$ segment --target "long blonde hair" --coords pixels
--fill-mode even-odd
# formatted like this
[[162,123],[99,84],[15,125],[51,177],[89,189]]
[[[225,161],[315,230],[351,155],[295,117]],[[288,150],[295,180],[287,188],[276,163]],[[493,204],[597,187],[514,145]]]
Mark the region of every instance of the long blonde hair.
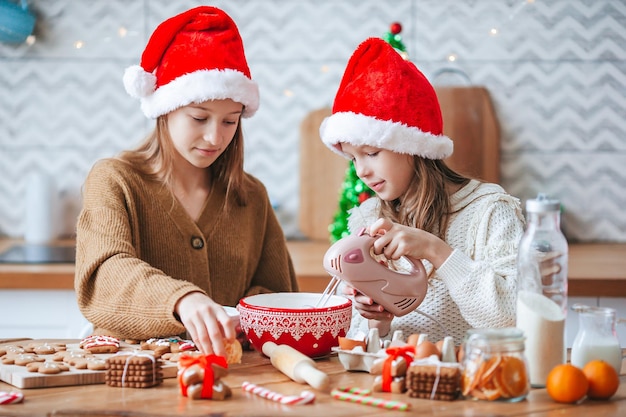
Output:
[[[175,151],[169,132],[166,114],[157,118],[155,129],[151,132],[137,148],[121,152],[117,159],[125,162],[144,175],[153,180],[162,182],[164,186],[171,186],[173,171],[173,156]],[[247,198],[245,188],[245,175],[243,167],[244,153],[244,144],[240,118],[234,137],[226,149],[208,169],[214,185],[220,184],[226,188],[226,204],[223,209],[227,208],[230,195],[234,197],[238,205],[247,205]]]
[[442,160],[432,160],[414,156],[414,179],[410,184],[408,189],[402,197],[392,201],[381,201],[381,216],[401,224],[410,226],[424,230],[434,234],[444,240],[451,212],[451,206],[450,197],[446,185],[450,184],[465,185],[471,180],[454,171]]

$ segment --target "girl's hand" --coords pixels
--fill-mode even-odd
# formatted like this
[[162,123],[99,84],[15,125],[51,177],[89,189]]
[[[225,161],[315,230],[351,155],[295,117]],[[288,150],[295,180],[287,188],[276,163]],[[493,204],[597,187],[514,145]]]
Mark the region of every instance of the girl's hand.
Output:
[[[393,314],[384,309],[384,307],[374,302],[371,298],[360,292],[355,288],[347,284],[344,284],[342,290],[344,295],[353,300],[353,304],[361,316],[371,321],[373,320],[380,323],[380,325],[375,326],[379,328],[381,336],[385,336],[388,331],[391,322],[394,316]],[[386,328],[386,331],[382,331]]]
[[232,340],[237,337],[236,324],[220,304],[215,303],[212,299],[199,292],[193,292],[186,295],[179,300],[175,309],[182,323],[199,350],[204,354],[214,354],[220,356],[226,356],[223,339]]
[[451,254],[453,250],[448,244],[436,236],[430,233],[420,229],[391,222],[390,220],[381,218],[368,227],[367,232],[373,236],[377,235],[379,236],[374,243],[374,253],[378,255],[383,254],[388,259],[393,260],[397,260],[404,256],[413,259],[425,259],[431,262],[435,268],[439,268]]

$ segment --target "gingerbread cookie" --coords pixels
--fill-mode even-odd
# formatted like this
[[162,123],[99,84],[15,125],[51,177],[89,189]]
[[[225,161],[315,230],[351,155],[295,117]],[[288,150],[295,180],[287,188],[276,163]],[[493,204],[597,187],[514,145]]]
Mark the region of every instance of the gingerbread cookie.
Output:
[[2,364],[9,365],[15,364],[14,363],[15,359],[15,355],[10,354],[6,354],[2,356],[0,360]]
[[106,370],[106,360],[101,358],[94,357],[92,358],[87,358],[86,361],[87,365],[87,369],[92,370]]
[[172,338],[167,339],[163,338],[152,338],[145,341],[141,342],[141,350],[149,350],[153,351],[156,357],[161,357],[163,354],[171,352],[171,344],[178,339]]
[[84,353],[86,354],[74,354],[66,355],[64,358],[63,362],[67,363],[69,365],[73,366],[77,363],[80,362],[85,362],[87,358],[93,357],[95,355],[88,353]]
[[188,340],[181,340],[176,343],[171,344],[170,347],[172,353],[178,353],[190,351],[196,351],[197,349],[195,345],[192,341]]
[[224,343],[226,351],[226,359],[228,364],[236,364],[241,363],[243,353],[242,344],[236,339],[231,340],[233,341],[225,340]]
[[29,372],[37,372],[48,375],[53,374],[57,374],[65,371],[69,371],[70,368],[66,365],[58,362],[52,362],[46,361],[44,362],[35,362],[29,363],[26,367]]
[[33,342],[24,347],[23,348],[25,352],[45,355],[54,353],[66,349],[65,344],[61,343],[51,343],[45,342],[41,343],[37,342]]
[[6,347],[6,354],[13,354],[26,353],[25,349],[23,347],[15,345],[10,345]]
[[116,338],[108,336],[97,335],[93,335],[86,338],[82,340],[79,346],[80,348],[88,351],[95,354],[100,353],[114,353],[118,352],[120,345],[120,340]]
[[24,366],[25,366],[31,363],[38,362],[44,362],[45,360],[46,359],[42,358],[35,354],[31,354],[25,353],[23,354],[19,354],[15,356],[14,363],[15,365]]
[[79,370],[83,370],[88,368],[88,365],[87,367],[88,362],[86,358],[77,358],[77,359],[70,361],[72,362],[66,362],[70,365]]
[[187,353],[181,356],[179,364],[178,379],[182,394],[192,399],[202,399],[223,400],[233,395],[229,386],[224,383],[221,378],[227,375],[227,364],[224,357],[212,355],[191,355]]
[[52,360],[56,362],[63,362],[66,356],[69,352],[65,351],[58,351],[60,352],[55,352],[52,357]]
[[[34,362],[37,355],[30,353],[25,353],[24,351],[17,350],[15,351],[11,351],[6,353],[2,358],[2,364],[7,365],[18,365],[23,366],[30,362]],[[17,363],[14,362],[17,361]]]
[[119,354],[106,359],[106,366],[105,381],[107,385],[116,387],[147,388],[161,384],[163,380],[162,365],[162,361],[151,354],[145,353],[137,353],[124,355]]
[[168,338],[151,338],[141,343],[142,350],[152,350],[157,358],[167,353],[177,353],[191,351],[196,351],[197,349],[194,343],[189,340],[184,340],[176,336]]
[[53,354],[57,351],[56,347],[53,346],[46,343],[44,343],[44,344],[36,346],[33,349],[33,353],[41,355],[46,355]]
[[461,379],[461,366],[457,363],[436,362],[427,359],[413,362],[407,370],[407,388],[409,397],[451,401],[457,399],[461,393],[460,387]]
[[161,356],[162,359],[167,361],[174,362],[178,362],[178,361],[180,357],[181,353],[173,353],[169,352],[171,353],[166,353]]

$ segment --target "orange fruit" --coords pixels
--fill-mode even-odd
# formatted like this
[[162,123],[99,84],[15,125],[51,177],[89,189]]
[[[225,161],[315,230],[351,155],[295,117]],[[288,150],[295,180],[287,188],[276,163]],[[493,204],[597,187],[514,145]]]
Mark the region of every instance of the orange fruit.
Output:
[[588,380],[584,372],[579,368],[569,363],[556,365],[549,373],[546,382],[546,388],[549,395],[554,401],[562,403],[573,403],[582,399],[587,393],[589,386]]
[[463,395],[467,396],[473,390],[477,387],[485,368],[485,363],[481,357],[475,360],[468,363],[465,368],[461,382],[461,390]]
[[503,359],[502,355],[495,355],[490,358],[484,362],[483,372],[480,378],[482,383],[485,384],[489,382],[498,369]]
[[599,400],[606,400],[613,396],[619,388],[620,380],[617,371],[609,364],[602,360],[592,360],[583,367],[583,371],[589,382],[589,386],[587,394],[589,398]]
[[528,393],[530,387],[527,376],[526,367],[524,361],[516,357],[497,354],[488,358],[478,357],[465,368],[461,384],[463,396],[472,396],[477,399],[492,401],[499,399],[519,398]]
[[508,356],[503,358],[503,362],[500,367],[500,371],[496,376],[496,385],[503,391],[503,395],[506,397],[516,398],[528,393],[530,388],[525,365],[523,360],[513,356]]
[[494,383],[493,381],[489,380],[482,384],[482,392],[485,397],[485,399],[489,401],[493,401],[498,399],[503,396],[501,392],[498,388]]

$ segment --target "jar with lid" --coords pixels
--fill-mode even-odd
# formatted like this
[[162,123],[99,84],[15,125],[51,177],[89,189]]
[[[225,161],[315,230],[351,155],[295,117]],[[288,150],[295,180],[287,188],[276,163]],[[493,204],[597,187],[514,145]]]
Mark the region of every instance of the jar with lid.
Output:
[[516,327],[522,330],[526,339],[526,356],[528,360],[530,381],[533,387],[545,387],[548,373],[557,365],[566,362],[565,324],[567,305],[567,289],[568,243],[560,228],[560,202],[540,193],[536,199],[528,200],[526,205],[527,225],[519,244],[517,263],[517,302]]
[[463,347],[461,390],[463,396],[468,399],[494,401],[516,402],[522,400],[528,395],[530,388],[527,367],[527,363],[524,353],[524,335],[520,329],[509,327],[511,328],[499,328],[471,329],[467,331]]
[[571,355],[571,363],[576,366],[583,368],[590,360],[603,360],[613,366],[619,375],[622,364],[622,349],[616,333],[616,310],[608,307],[594,307],[577,304],[572,306],[572,310],[579,313],[579,329],[572,346]]

